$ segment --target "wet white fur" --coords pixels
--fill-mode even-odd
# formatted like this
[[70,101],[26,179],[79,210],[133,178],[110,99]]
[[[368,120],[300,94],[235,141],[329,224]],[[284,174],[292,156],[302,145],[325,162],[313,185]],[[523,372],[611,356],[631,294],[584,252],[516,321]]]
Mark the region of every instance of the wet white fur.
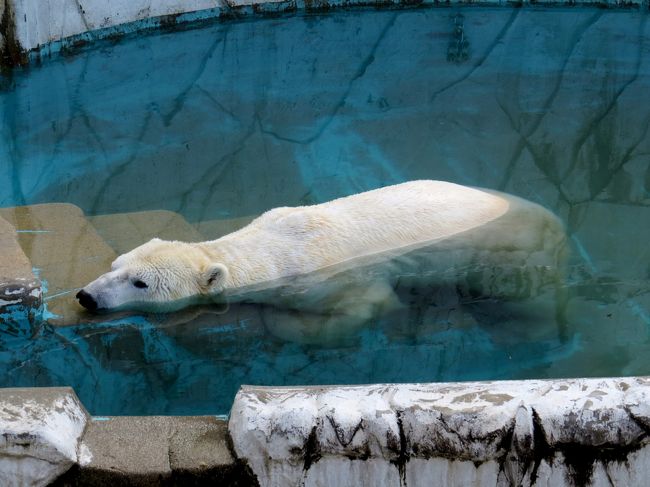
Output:
[[[528,258],[541,248],[552,252],[547,241],[560,241],[563,237],[562,227],[551,213],[537,205],[510,195],[438,181],[414,181],[362,193],[312,206],[276,208],[265,213],[242,229],[217,240],[198,243],[153,240],[116,259],[110,272],[99,277],[83,289],[96,299],[100,308],[128,307],[133,303],[164,303],[199,296],[212,296],[265,282],[308,273],[357,258],[425,243],[456,242],[479,251],[521,250]],[[139,289],[132,284],[136,280],[142,280],[148,285],[148,289]],[[462,241],[463,234],[472,242]]]

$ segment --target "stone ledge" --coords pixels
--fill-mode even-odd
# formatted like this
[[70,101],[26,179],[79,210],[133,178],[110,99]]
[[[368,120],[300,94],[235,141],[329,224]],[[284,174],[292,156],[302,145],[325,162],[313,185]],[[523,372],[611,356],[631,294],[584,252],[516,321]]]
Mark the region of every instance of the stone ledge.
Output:
[[147,417],[98,417],[90,418],[71,388],[0,388],[0,486],[92,486],[115,485],[141,486],[164,485],[217,485],[250,486],[258,485],[250,470],[233,456],[226,421],[212,416],[190,417],[155,416]]
[[71,388],[45,388],[13,389],[0,389],[0,485],[8,487],[27,485],[46,485],[67,470],[74,464],[83,463],[85,456],[80,444],[80,439],[84,431],[88,415]]
[[526,485],[645,485],[650,473],[650,378],[616,378],[608,379],[578,379],[325,387],[243,387],[235,398],[229,423],[216,417],[89,417],[70,388],[0,389],[0,485],[71,486],[116,485],[219,485],[325,486]]
[[650,378],[625,378],[621,379],[582,379],[433,384],[287,388],[243,387],[234,401],[229,426],[237,456],[249,464],[262,485],[327,485],[338,475],[337,485],[400,485],[400,479],[407,485],[439,485],[584,485],[588,484],[645,485],[650,471]]

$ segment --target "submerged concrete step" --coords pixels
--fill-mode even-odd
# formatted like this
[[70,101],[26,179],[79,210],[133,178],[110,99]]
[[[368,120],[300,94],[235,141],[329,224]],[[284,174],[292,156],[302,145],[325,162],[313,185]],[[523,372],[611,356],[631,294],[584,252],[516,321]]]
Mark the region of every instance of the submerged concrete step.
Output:
[[204,240],[204,236],[193,226],[186,221],[180,214],[171,211],[161,210],[146,211],[103,215],[88,217],[89,220],[106,242],[119,254],[125,253],[155,237],[165,240],[178,240],[188,242],[196,242]]
[[166,210],[145,211],[91,216],[88,219],[108,244],[119,254],[125,253],[155,237],[165,240],[176,240],[186,242],[197,242],[216,239],[240,229],[249,224],[257,216],[249,216],[230,219],[217,219],[207,220],[196,223],[190,223],[180,214]]
[[32,288],[28,285],[34,278],[31,267],[36,268],[47,292],[44,298],[49,312],[48,321],[58,325],[67,325],[104,319],[86,312],[77,302],[74,296],[79,289],[110,269],[110,265],[116,257],[155,237],[172,240],[201,241],[205,238],[180,215],[169,211],[147,211],[86,217],[80,208],[72,204],[54,203],[0,209],[0,240],[8,257],[2,260],[7,279],[0,280],[0,293],[4,287],[10,293],[17,293],[18,284],[23,283],[21,290],[28,298]]
[[31,267],[36,268],[47,292],[44,298],[50,312],[56,315],[53,320],[59,322],[79,321],[79,314],[83,312],[74,297],[78,289],[95,278],[109,267],[116,254],[97,233],[85,217],[81,209],[71,204],[56,203],[34,205],[0,209],[0,216],[16,229],[18,243],[31,263]]
[[[134,212],[87,217],[79,207],[64,203],[54,203],[0,209],[0,239],[5,257],[0,262],[0,294],[5,290],[12,299],[4,299],[8,303],[16,302],[15,296],[22,296],[21,300],[37,308],[41,303],[37,290],[40,284],[31,271],[34,267],[44,284],[43,288],[46,292],[43,298],[49,311],[48,320],[56,325],[67,325],[106,319],[99,316],[90,314],[80,307],[74,296],[79,289],[109,270],[111,262],[119,255],[129,251],[155,237],[170,240],[193,242],[215,239],[239,229],[248,224],[254,217],[207,221],[192,225],[179,214],[162,210]],[[0,307],[4,300],[0,295]]]
[[203,236],[205,240],[214,240],[240,229],[247,225],[258,216],[247,216],[231,219],[219,219],[207,220],[193,224],[194,226],[199,233]]

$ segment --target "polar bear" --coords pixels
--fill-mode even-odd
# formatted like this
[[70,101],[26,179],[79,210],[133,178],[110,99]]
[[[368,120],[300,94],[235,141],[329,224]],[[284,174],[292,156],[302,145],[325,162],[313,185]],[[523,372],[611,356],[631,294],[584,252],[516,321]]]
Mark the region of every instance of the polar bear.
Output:
[[[352,320],[363,321],[387,305],[396,304],[395,288],[434,280],[464,287],[468,293],[496,296],[530,295],[548,283],[557,284],[563,268],[566,239],[562,224],[556,216],[539,205],[508,194],[446,182],[421,180],[394,185],[311,206],[276,208],[265,213],[240,230],[213,241],[190,243],[154,239],[117,258],[110,271],[84,287],[77,295],[80,304],[90,310],[140,309],[173,310],[198,302],[232,300],[270,304],[277,309],[296,310],[334,318],[333,327]],[[285,318],[298,317],[291,311]]]

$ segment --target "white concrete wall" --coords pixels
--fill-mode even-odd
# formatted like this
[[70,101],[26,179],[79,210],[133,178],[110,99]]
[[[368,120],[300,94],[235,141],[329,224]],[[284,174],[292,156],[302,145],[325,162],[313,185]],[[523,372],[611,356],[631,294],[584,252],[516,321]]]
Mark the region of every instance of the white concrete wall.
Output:
[[249,464],[262,486],[468,486],[523,485],[529,486],[608,485],[645,486],[650,475],[650,403],[650,378],[620,378],[616,379],[590,379],[513,381],[470,383],[383,385],[312,388],[280,388],[244,387],[237,395],[231,414],[229,426],[237,456]]
[[172,15],[224,6],[222,0],[52,0],[13,0],[13,9],[16,22],[16,37],[21,46],[28,51],[41,45],[86,32],[112,27],[153,17]]
[[[243,387],[235,398],[228,426],[236,455],[250,467],[261,486],[351,487],[360,485],[385,486],[586,486],[646,486],[650,475],[650,378],[615,378],[607,379],[578,379],[327,387]],[[36,388],[28,389],[0,389],[0,486],[46,486],[73,465],[88,466],[107,472],[124,471],[129,456],[118,461],[114,452],[135,430],[137,424],[169,423],[162,418],[119,420],[132,426],[114,430],[104,423],[89,436],[89,417],[71,389]],[[167,459],[170,454],[169,434],[153,434],[144,456]],[[214,455],[221,452],[220,462],[227,467],[235,464],[221,442],[214,445]],[[163,470],[149,463],[149,474],[169,473],[169,465],[162,460]],[[194,424],[194,419],[172,420],[181,430]],[[131,465],[136,476],[144,470],[143,460]]]
[[[72,45],[79,41],[90,41],[111,35],[116,35],[162,25],[166,16],[186,16],[178,20],[183,22],[220,16],[224,12],[236,10],[242,15],[241,7],[259,6],[277,4],[277,8],[271,7],[269,11],[327,9],[338,6],[361,5],[398,5],[403,2],[409,6],[413,3],[401,0],[183,0],[0,0],[0,15],[6,2],[13,14],[15,37],[20,48],[25,52],[41,49],[59,41],[71,40]],[[647,9],[649,0],[535,0],[535,4],[558,5],[571,5],[580,4],[616,7],[633,5]],[[450,4],[510,5],[509,0],[450,0]],[[5,26],[0,32],[0,54],[3,50],[4,35],[11,26]],[[422,4],[437,5],[437,0],[421,0]],[[522,4],[529,4],[533,0],[522,0]],[[265,11],[264,7],[249,11]]]

